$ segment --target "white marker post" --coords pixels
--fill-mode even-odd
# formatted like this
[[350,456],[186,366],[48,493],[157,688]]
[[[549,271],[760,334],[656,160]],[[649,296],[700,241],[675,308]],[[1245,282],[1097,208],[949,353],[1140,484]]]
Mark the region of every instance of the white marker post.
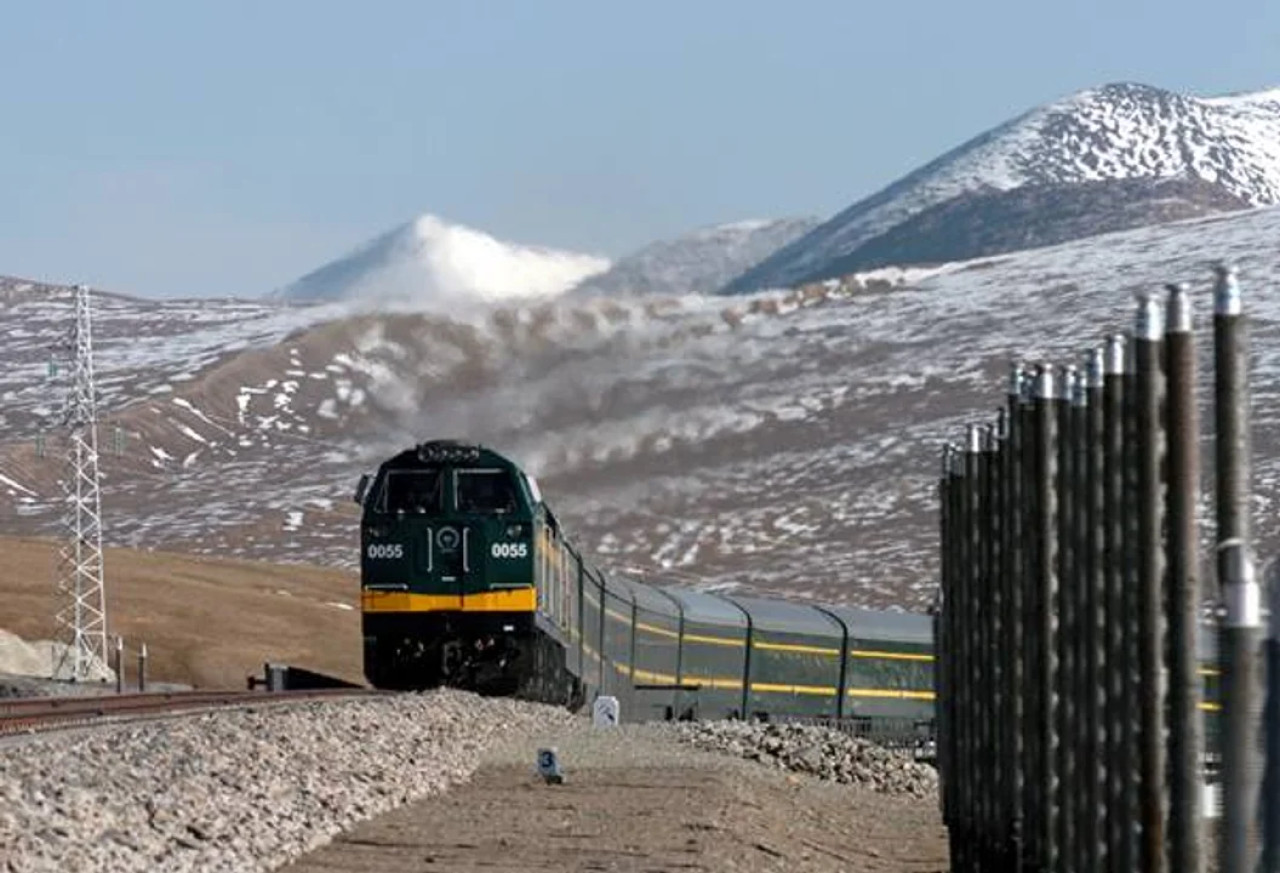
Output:
[[538,750],[537,755],[538,771],[547,784],[562,784],[564,780],[559,763],[556,748],[543,748]]
[[593,724],[597,727],[613,727],[618,725],[620,721],[620,704],[616,697],[603,695],[595,699],[593,706]]

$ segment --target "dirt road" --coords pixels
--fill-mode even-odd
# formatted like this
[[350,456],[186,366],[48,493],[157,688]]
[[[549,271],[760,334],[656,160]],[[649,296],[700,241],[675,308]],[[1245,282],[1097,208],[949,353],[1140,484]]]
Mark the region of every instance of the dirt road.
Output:
[[871,873],[932,873],[947,870],[945,839],[934,801],[880,795],[769,769],[759,764],[695,751],[655,740],[642,727],[629,730],[555,738],[567,774],[564,785],[547,785],[534,773],[534,748],[514,748],[488,762],[468,785],[370,821],[284,869],[290,873],[486,871],[490,873],[525,871],[851,871]]

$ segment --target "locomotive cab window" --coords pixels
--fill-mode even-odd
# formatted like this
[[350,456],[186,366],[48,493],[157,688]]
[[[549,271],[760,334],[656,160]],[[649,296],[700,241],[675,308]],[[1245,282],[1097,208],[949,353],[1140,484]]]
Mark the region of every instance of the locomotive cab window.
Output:
[[421,515],[437,514],[443,511],[443,490],[444,478],[439,468],[399,470],[388,471],[378,507],[384,512],[394,514],[402,512],[406,514]]
[[518,506],[515,487],[509,472],[503,469],[464,469],[455,471],[455,483],[457,507],[459,512],[470,513],[502,514],[514,512]]

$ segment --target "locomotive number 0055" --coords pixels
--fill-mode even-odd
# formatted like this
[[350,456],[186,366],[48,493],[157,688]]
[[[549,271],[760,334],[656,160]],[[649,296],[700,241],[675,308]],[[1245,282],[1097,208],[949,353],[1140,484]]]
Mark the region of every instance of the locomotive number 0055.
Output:
[[404,557],[404,545],[400,543],[387,543],[383,544],[370,544],[367,548],[366,554],[369,559],[398,559]]
[[518,543],[494,543],[491,547],[491,556],[495,558],[523,558],[528,556],[528,544],[522,542]]

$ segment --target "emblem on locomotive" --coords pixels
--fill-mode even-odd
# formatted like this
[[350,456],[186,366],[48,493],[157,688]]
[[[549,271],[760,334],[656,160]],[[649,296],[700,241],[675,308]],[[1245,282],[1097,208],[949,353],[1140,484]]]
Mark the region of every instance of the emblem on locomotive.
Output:
[[458,547],[460,540],[460,536],[458,532],[455,528],[446,526],[440,529],[437,533],[437,544],[442,551],[449,552],[455,551]]

